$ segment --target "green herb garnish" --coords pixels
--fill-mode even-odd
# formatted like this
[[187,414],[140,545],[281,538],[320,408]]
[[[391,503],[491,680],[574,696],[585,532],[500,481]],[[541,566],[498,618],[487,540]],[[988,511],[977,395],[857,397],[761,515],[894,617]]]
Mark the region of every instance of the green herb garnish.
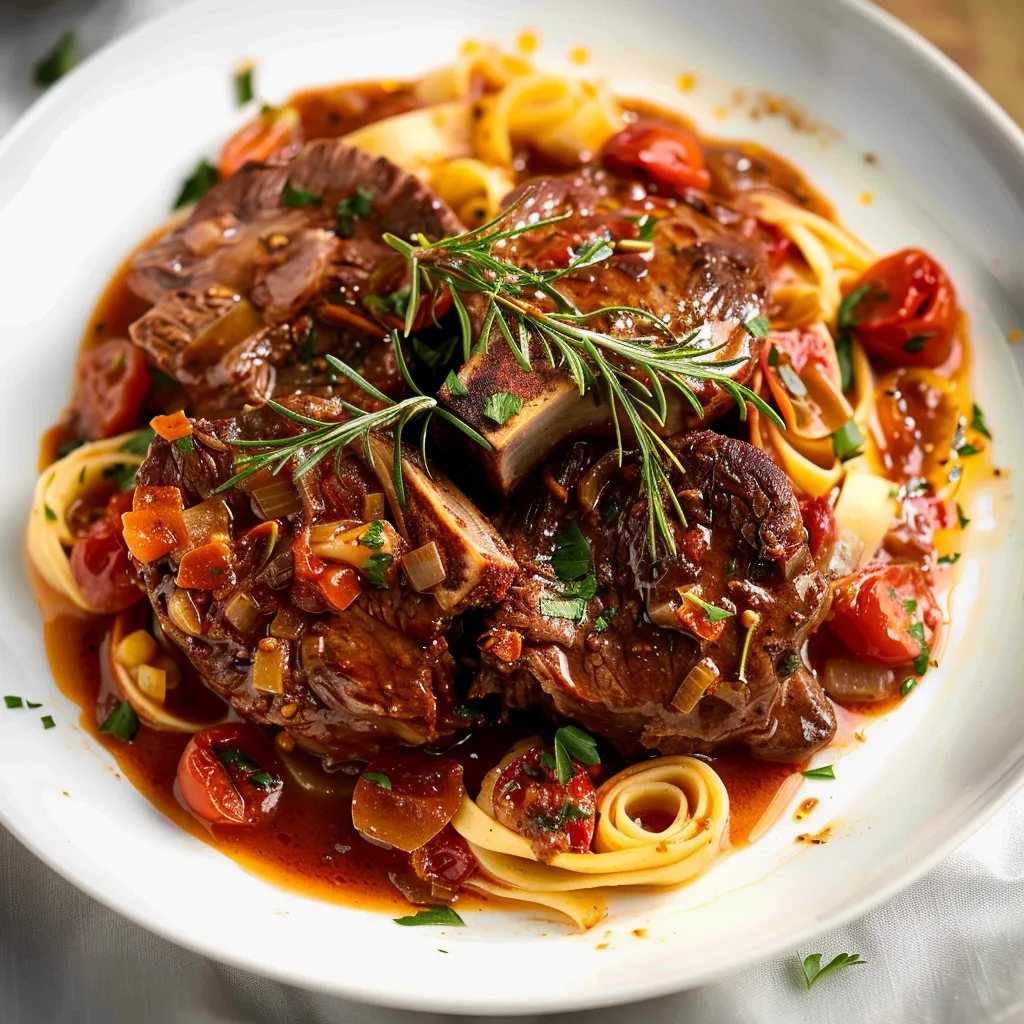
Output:
[[617,608],[611,607],[601,612],[595,620],[592,627],[592,631],[598,633],[604,632],[610,625],[616,616],[617,612]]
[[378,552],[370,556],[363,570],[365,576],[374,586],[382,589],[388,587],[387,571],[394,562],[394,556],[388,553]]
[[956,451],[959,456],[964,457],[975,455],[980,453],[981,449],[972,444],[966,443],[957,448]]
[[796,653],[790,653],[783,658],[780,664],[780,670],[784,676],[789,676],[797,671],[801,664],[801,659]]
[[816,953],[808,956],[802,962],[802,968],[805,984],[808,990],[819,980],[828,974],[832,973],[849,966],[865,964],[858,954],[851,954],[843,953],[838,955],[822,968],[821,964],[822,954]]
[[802,775],[807,778],[812,779],[835,780],[834,765],[828,765],[803,771]]
[[924,626],[920,621],[911,625],[907,631],[910,636],[917,640],[920,645],[920,649],[919,653],[913,662],[913,668],[916,676],[922,676],[928,669],[931,650],[929,644],[925,641]]
[[64,458],[73,451],[82,446],[85,442],[84,440],[69,440],[60,444],[57,449],[57,454],[59,458]]
[[49,521],[55,521],[59,518],[56,513],[48,504],[44,504],[44,510],[45,518]]
[[966,528],[971,521],[965,514],[959,501],[956,505],[956,509],[959,525],[962,530]]
[[904,697],[908,695],[917,685],[917,680],[911,676],[906,678],[905,678],[900,687],[900,694]]
[[445,382],[451,396],[456,397],[464,397],[468,394],[468,390],[462,383],[454,371],[450,370],[447,375]]
[[41,716],[41,722],[45,731],[55,727],[56,723],[52,716],[48,715]]
[[68,31],[62,34],[52,50],[35,64],[33,79],[36,86],[41,89],[48,88],[66,74],[77,64],[79,59],[77,38],[74,32]]
[[209,162],[204,158],[201,159],[194,172],[185,180],[172,208],[176,210],[196,202],[219,182],[219,171]]
[[362,535],[359,541],[360,545],[373,550],[378,550],[383,546],[385,538],[384,529],[384,523],[380,520],[374,520]]
[[753,319],[744,323],[743,325],[745,329],[752,337],[763,340],[768,336],[770,324],[768,317],[761,315]]
[[703,610],[711,624],[715,624],[727,618],[734,616],[734,612],[708,603],[696,595],[689,591],[682,591],[680,596]]
[[842,390],[847,393],[853,385],[852,351],[852,330],[858,322],[854,314],[855,309],[872,287],[868,284],[864,284],[852,291],[841,300],[837,315],[837,330],[836,347],[837,359],[840,369]]
[[396,924],[404,926],[451,926],[464,927],[465,923],[462,919],[451,907],[443,906],[420,911],[413,915],[393,919]]
[[942,565],[954,565],[961,559],[961,552],[954,552],[937,558],[937,564]]
[[348,239],[354,235],[354,221],[369,214],[372,206],[372,195],[359,186],[352,196],[344,198],[338,202],[336,209],[337,232],[340,237]]
[[586,601],[582,598],[541,598],[539,605],[541,614],[551,618],[562,618],[571,620],[578,623],[583,620],[586,610]]
[[322,197],[311,192],[292,185],[290,181],[286,181],[281,193],[281,205],[288,207],[300,207],[322,204]]
[[860,454],[865,443],[865,439],[859,430],[853,418],[851,418],[841,427],[832,434],[832,445],[835,456],[841,461],[846,461]]
[[23,699],[19,696],[4,696],[4,704],[7,709],[17,709],[23,707]]
[[926,342],[935,336],[935,332],[925,332],[914,335],[901,348],[909,354],[917,354],[921,352],[925,346]]
[[522,399],[508,391],[500,391],[492,394],[486,400],[483,411],[483,415],[499,425],[503,425],[511,418],[521,411],[523,404]]
[[236,106],[241,107],[252,101],[254,97],[254,69],[253,65],[247,65],[236,72],[234,76],[234,83]]
[[572,519],[558,534],[555,539],[555,547],[551,564],[556,575],[563,581],[569,581],[577,579],[590,571],[592,562],[590,547],[580,527],[579,519]]
[[572,763],[573,758],[589,767],[601,763],[595,740],[589,734],[575,726],[564,726],[556,731],[554,739],[554,755],[556,775],[562,785],[567,785],[575,773]]
[[972,418],[970,425],[972,430],[991,440],[992,436],[986,424],[983,412],[977,403],[973,403]]
[[176,439],[174,443],[177,449],[184,454],[191,455],[194,451],[194,442],[192,436],[188,435]]
[[387,774],[378,772],[364,772],[362,776],[366,781],[384,789],[391,790],[392,788],[391,780]]
[[99,731],[107,733],[124,742],[131,742],[139,730],[139,720],[132,706],[125,700],[109,715],[99,727]]

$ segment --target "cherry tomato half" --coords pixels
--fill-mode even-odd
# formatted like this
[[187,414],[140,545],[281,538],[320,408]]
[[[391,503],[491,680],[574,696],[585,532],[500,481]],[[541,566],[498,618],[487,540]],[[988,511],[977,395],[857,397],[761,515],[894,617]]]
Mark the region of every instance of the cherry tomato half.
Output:
[[602,148],[601,157],[605,166],[614,173],[633,178],[638,171],[650,177],[655,183],[681,194],[690,188],[706,190],[711,186],[711,177],[705,165],[704,155],[696,138],[682,127],[653,121],[639,121],[630,125],[609,139]]
[[117,435],[137,425],[140,412],[150,387],[150,376],[142,351],[126,339],[112,339],[82,353],[79,359],[76,387],[71,405],[71,418],[77,432],[88,439],[95,440]]
[[511,761],[499,775],[494,787],[493,800],[495,816],[499,822],[528,839],[534,851],[541,860],[548,860],[555,854],[560,852],[589,853],[595,827],[596,813],[596,792],[586,767],[570,758],[574,774],[564,785],[557,779],[554,756],[550,750],[537,746]]
[[934,642],[935,632],[941,621],[941,613],[924,573],[918,566],[909,564],[871,565],[840,582],[833,604],[832,628],[854,654],[863,659],[884,665],[902,665],[915,661]]
[[896,364],[932,367],[938,367],[948,359],[953,347],[958,317],[955,291],[942,267],[922,250],[906,249],[884,258],[869,268],[854,285],[850,295],[864,289],[850,311],[856,335],[868,353]]
[[211,727],[194,735],[182,753],[177,770],[177,785],[186,809],[201,822],[212,825],[256,826],[268,819],[275,809],[284,784],[280,778],[265,770],[245,750],[252,740],[247,727],[239,722]]
[[231,176],[249,162],[263,163],[287,150],[290,145],[302,143],[302,128],[300,114],[295,108],[286,106],[267,110],[245,125],[227,141],[221,151],[218,163],[219,174],[223,178]]
[[85,535],[73,542],[70,558],[71,574],[89,605],[97,612],[103,614],[116,614],[141,601],[145,595],[138,582],[130,561],[127,548],[122,538],[120,518],[122,511],[131,507],[132,494],[118,492],[110,500],[103,516],[91,525]]

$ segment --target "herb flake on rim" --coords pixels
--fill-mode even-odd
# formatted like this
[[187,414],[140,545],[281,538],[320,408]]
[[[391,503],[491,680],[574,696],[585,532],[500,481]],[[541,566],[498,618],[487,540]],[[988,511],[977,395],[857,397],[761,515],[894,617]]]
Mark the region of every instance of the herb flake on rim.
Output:
[[78,44],[76,34],[72,31],[67,31],[62,34],[52,50],[37,62],[34,68],[33,79],[35,85],[41,89],[46,89],[55,83],[72,69],[79,61]]
[[972,409],[972,417],[970,425],[971,429],[988,439],[992,440],[992,436],[985,422],[984,413],[978,404],[974,403]]
[[413,915],[393,919],[396,924],[403,926],[442,926],[465,927],[465,922],[451,907],[445,906],[422,910]]
[[835,780],[834,765],[828,765],[806,770],[801,773],[804,777],[811,779],[831,780]]
[[23,707],[24,705],[23,699],[19,696],[4,696],[3,700],[6,708],[9,709],[18,709]]

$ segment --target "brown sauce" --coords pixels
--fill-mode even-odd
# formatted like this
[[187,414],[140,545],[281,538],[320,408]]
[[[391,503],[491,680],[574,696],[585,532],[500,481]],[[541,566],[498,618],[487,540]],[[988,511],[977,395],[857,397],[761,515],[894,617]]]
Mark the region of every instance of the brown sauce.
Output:
[[[369,908],[402,908],[406,903],[388,879],[388,872],[405,868],[406,856],[366,843],[352,826],[350,804],[354,776],[331,775],[332,794],[308,793],[293,777],[275,749],[266,768],[285,778],[285,788],[272,824],[251,829],[205,828],[180,805],[175,792],[176,767],[190,737],[141,727],[133,743],[124,743],[98,731],[98,724],[112,707],[113,691],[104,666],[114,619],[83,614],[50,589],[34,570],[30,570],[44,618],[44,635],[52,671],[60,690],[81,708],[80,726],[113,755],[123,776],[169,819],[264,879],[302,894]],[[419,107],[409,83],[365,83],[298,92],[288,101],[299,110],[307,136],[338,137],[379,119]],[[736,749],[708,758],[729,791],[731,810],[729,837],[733,847],[742,845],[784,782],[802,766],[759,762]],[[789,163],[751,143],[720,143],[704,140],[712,160],[746,160],[767,183],[791,195],[808,208],[828,215],[832,208]],[[448,752],[463,764],[467,789],[475,793],[483,776],[514,742],[543,726],[527,721],[479,730],[462,737]],[[112,278],[87,325],[82,344],[83,351],[109,338],[127,336],[129,325],[149,308],[126,288],[130,258]],[[68,433],[59,424],[43,437],[39,467],[52,463]],[[635,114],[687,123],[679,114],[639,101],[628,101],[627,108]],[[199,699],[197,677],[184,665],[183,692],[172,700]],[[546,169],[527,157],[520,168],[522,178]],[[890,704],[858,707],[856,713],[872,715],[888,710]],[[180,408],[167,394],[157,406]],[[842,713],[845,723],[861,720],[858,714]],[[966,355],[957,368],[961,380],[966,373]],[[823,843],[827,832],[801,841]],[[650,828],[669,824],[651,820]]]

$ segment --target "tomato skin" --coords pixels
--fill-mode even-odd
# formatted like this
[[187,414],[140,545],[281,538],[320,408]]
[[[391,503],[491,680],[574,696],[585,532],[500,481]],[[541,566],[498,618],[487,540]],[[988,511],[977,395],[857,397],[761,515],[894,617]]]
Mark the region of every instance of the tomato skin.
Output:
[[225,750],[244,752],[247,738],[247,728],[239,722],[212,727],[194,735],[182,753],[177,770],[177,785],[182,801],[192,815],[205,824],[252,827],[262,824],[274,812],[283,787],[280,779],[272,776],[270,785],[262,789],[247,780],[251,773],[228,766],[222,758]]
[[285,150],[291,145],[302,142],[302,128],[300,114],[293,108],[287,106],[266,111],[245,125],[228,140],[222,149],[218,163],[219,174],[223,178],[230,177],[249,162],[263,163]]
[[142,351],[126,339],[112,339],[84,352],[79,358],[75,390],[71,406],[72,423],[78,434],[91,441],[117,435],[135,427],[150,386],[150,376]]
[[123,509],[130,507],[131,493],[117,492],[110,500],[102,518],[91,525],[85,536],[75,540],[72,546],[70,560],[71,573],[86,600],[95,611],[102,614],[113,614],[123,611],[142,600],[145,595],[137,580],[121,535],[120,516]]
[[819,567],[830,559],[837,537],[837,526],[832,504],[825,495],[817,498],[800,501],[801,516],[808,535],[808,543],[812,558]]
[[926,253],[917,249],[905,249],[884,258],[871,266],[853,286],[851,292],[863,287],[868,289],[851,310],[855,335],[869,354],[899,365],[937,367],[946,362],[952,352],[958,319],[955,291],[943,268]]
[[639,121],[630,125],[609,139],[602,148],[601,157],[605,166],[614,173],[627,177],[635,177],[637,171],[643,172],[659,185],[673,190],[681,195],[688,189],[710,189],[711,180],[700,145],[692,134],[681,127],[653,121]]
[[447,825],[424,845],[411,854],[411,864],[417,876],[445,894],[452,894],[468,880],[477,868],[477,862],[464,838],[451,825]]
[[[885,565],[872,565],[839,582],[833,605],[832,628],[856,656],[878,664],[893,666],[911,663],[921,652],[921,642],[908,631],[916,624],[923,624],[924,641],[931,647],[941,620],[941,612],[923,571],[917,565],[892,563]],[[917,602],[913,611],[908,610],[904,601]]]

